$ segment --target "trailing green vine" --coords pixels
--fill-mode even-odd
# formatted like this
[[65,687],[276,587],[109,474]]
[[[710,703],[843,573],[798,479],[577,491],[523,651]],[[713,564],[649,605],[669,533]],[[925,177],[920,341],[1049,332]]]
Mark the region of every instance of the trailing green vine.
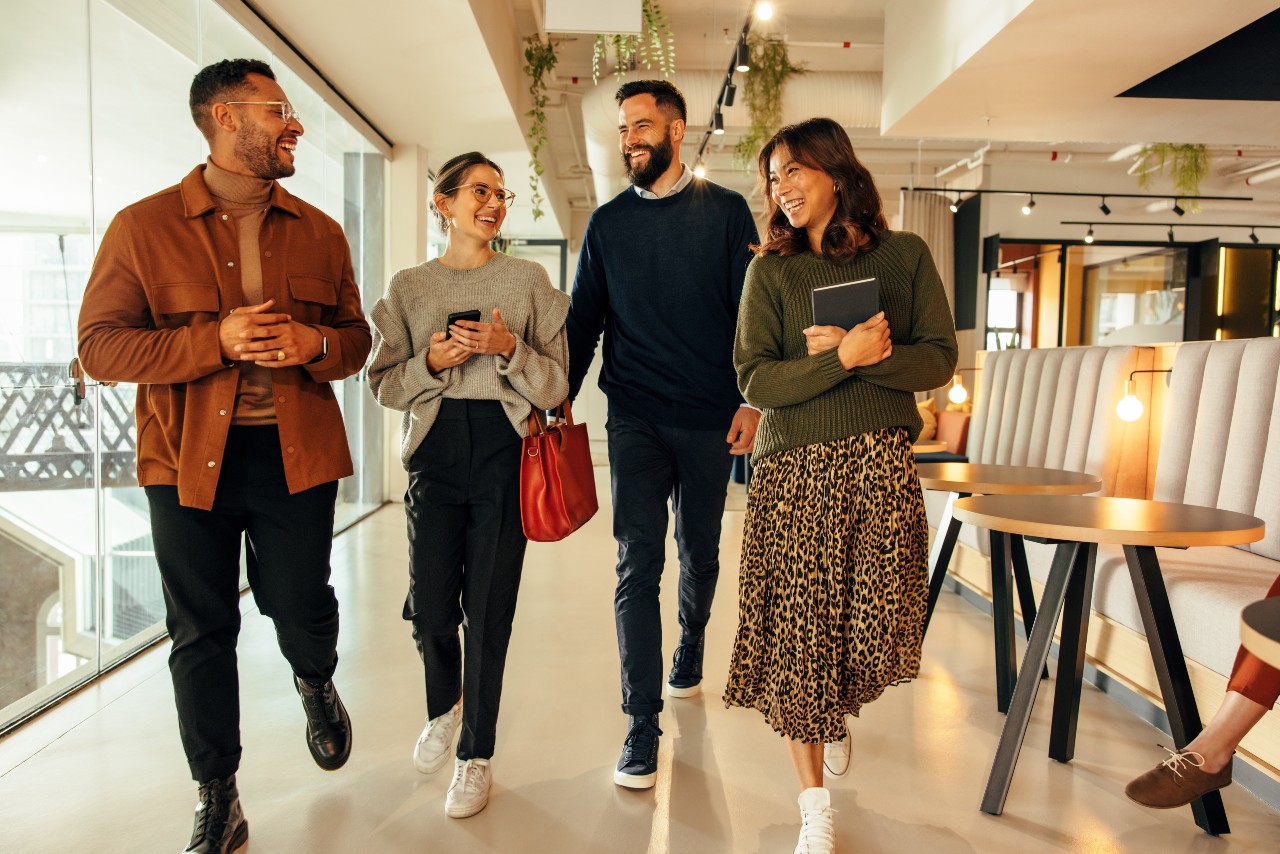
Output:
[[750,118],[750,127],[734,148],[734,162],[742,168],[750,170],[761,147],[781,125],[783,88],[790,77],[808,72],[805,66],[791,63],[787,43],[776,37],[751,34],[748,38],[751,70],[743,74],[743,94]]
[[[1141,187],[1148,188],[1155,174],[1168,174],[1179,197],[1199,195],[1201,181],[1208,175],[1211,157],[1205,145],[1192,144],[1156,143],[1144,146],[1137,156],[1138,182]],[[1198,204],[1192,199],[1188,207],[1194,211],[1199,209]]]
[[545,215],[541,206],[545,199],[540,190],[540,180],[545,170],[539,156],[548,139],[546,108],[549,101],[546,79],[558,61],[551,40],[543,41],[539,33],[526,38],[524,71],[530,81],[529,89],[534,107],[525,114],[532,120],[526,136],[529,141],[531,174],[530,179],[532,214],[535,221]]
[[665,77],[669,77],[675,70],[675,41],[668,17],[657,0],[642,0],[642,30],[641,34],[597,34],[593,47],[592,74],[593,83],[597,83],[612,50],[614,61],[613,75],[619,78],[636,66],[651,70],[657,69]]

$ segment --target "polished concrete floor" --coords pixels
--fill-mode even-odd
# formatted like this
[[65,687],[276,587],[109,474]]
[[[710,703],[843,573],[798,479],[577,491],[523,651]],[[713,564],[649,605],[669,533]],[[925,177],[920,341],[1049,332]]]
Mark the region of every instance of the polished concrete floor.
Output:
[[[612,603],[614,550],[607,506],[587,527],[563,543],[530,545],[508,666],[490,806],[472,819],[449,820],[442,809],[450,771],[422,777],[409,759],[425,713],[421,669],[400,610],[406,584],[403,509],[392,504],[336,539],[334,565],[343,623],[337,684],[354,720],[354,755],[344,770],[327,774],[311,763],[304,744],[302,713],[271,628],[246,596],[241,655],[244,760],[238,779],[251,831],[248,852],[271,852],[791,852],[798,827],[797,788],[783,744],[753,711],[725,708],[720,700],[736,618],[736,571],[743,513],[733,508],[725,516],[720,597],[709,631],[704,695],[667,702],[657,788],[639,792],[616,788],[610,777],[626,727],[619,703]],[[850,775],[830,783],[840,852],[1275,851],[1280,845],[1280,816],[1236,786],[1223,793],[1234,833],[1217,840],[1200,833],[1187,809],[1159,812],[1132,805],[1121,793],[1127,779],[1157,761],[1162,735],[1090,687],[1085,689],[1076,760],[1067,766],[1046,758],[1048,687],[1043,690],[1003,816],[987,816],[977,809],[1003,719],[994,709],[990,618],[945,593],[926,644],[923,671],[916,682],[890,689],[853,724],[854,752]],[[181,756],[163,644],[0,741],[0,852],[171,852],[181,850],[189,832],[194,791]],[[668,654],[674,643],[674,583],[663,588]],[[605,469],[598,469],[604,499],[608,494]]]

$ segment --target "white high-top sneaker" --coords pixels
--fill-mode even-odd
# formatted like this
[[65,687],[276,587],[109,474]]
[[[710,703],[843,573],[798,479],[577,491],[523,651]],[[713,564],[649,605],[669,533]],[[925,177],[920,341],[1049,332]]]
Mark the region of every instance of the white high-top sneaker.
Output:
[[446,796],[446,815],[455,818],[463,818],[471,816],[483,810],[487,804],[492,778],[489,760],[476,758],[464,761],[456,759],[454,776]]
[[452,709],[436,718],[429,720],[416,743],[413,753],[413,764],[419,772],[426,774],[434,773],[443,767],[449,757],[454,738],[460,725],[462,704],[460,700]]
[[851,759],[851,737],[847,736],[842,741],[824,744],[823,760],[826,774],[833,778],[843,778],[849,770]]
[[832,816],[833,811],[830,806],[830,794],[826,788],[814,787],[803,790],[797,800],[801,811],[802,825],[794,854],[834,854],[834,830]]

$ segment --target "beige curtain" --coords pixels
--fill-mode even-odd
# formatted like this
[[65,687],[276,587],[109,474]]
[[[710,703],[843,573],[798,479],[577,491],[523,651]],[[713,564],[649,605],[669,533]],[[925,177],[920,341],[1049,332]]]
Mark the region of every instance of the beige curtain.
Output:
[[[954,314],[954,245],[953,216],[947,199],[935,192],[915,190],[902,192],[902,229],[920,235],[929,248],[941,278],[948,301]],[[932,395],[938,402],[938,408],[945,408],[946,402],[945,387],[931,395],[923,394],[917,395],[918,400]]]

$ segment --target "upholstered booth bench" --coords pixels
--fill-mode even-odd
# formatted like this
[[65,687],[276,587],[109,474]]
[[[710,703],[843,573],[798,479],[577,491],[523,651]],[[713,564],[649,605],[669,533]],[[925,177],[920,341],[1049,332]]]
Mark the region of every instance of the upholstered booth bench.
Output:
[[[1233,510],[1260,517],[1266,524],[1266,538],[1249,546],[1159,550],[1159,558],[1201,713],[1206,721],[1219,705],[1239,642],[1238,626],[1242,607],[1264,596],[1280,567],[1280,339],[1252,339],[1215,342],[1193,342],[1166,348],[1077,348],[988,354],[969,441],[970,457],[979,461],[1044,465],[1092,472],[1104,478],[1103,494],[1150,498]],[[1158,705],[1159,691],[1124,559],[1120,549],[1101,546],[1098,551],[1088,657],[1107,683],[1118,683],[1148,702]],[[1237,773],[1237,781],[1273,799],[1280,790],[1280,716],[1268,715],[1243,743],[1241,751],[1260,772]],[[953,571],[968,587],[989,596],[989,569],[979,556],[987,537],[971,535]],[[1172,366],[1172,373],[1135,375],[1138,396],[1147,404],[1139,422],[1124,423],[1114,413],[1130,371]],[[1025,544],[1032,580],[1044,582],[1052,556],[1052,546]],[[1045,365],[1081,364],[1078,373],[1045,371]],[[932,514],[941,510],[941,497],[925,495]],[[1057,401],[1064,394],[1074,402],[1064,410]],[[1040,409],[1052,397],[1052,416]]]

